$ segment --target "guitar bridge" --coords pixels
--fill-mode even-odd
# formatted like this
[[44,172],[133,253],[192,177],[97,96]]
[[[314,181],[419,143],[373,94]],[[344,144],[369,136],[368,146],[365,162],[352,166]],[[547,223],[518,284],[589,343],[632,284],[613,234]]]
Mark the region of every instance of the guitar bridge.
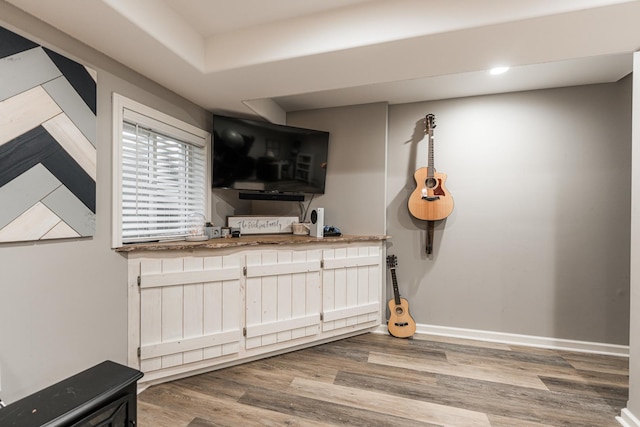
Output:
[[408,326],[409,325],[408,322],[397,322],[396,321],[395,326],[400,327]]
[[423,195],[422,198],[422,200],[430,201],[434,201],[439,200],[440,197],[438,196],[429,196]]

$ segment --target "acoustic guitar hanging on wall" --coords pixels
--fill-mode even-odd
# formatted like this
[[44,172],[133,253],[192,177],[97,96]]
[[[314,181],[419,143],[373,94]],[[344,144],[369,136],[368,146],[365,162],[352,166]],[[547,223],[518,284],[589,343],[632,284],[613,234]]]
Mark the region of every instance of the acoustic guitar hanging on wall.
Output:
[[428,138],[428,156],[427,167],[423,167],[416,170],[414,176],[416,183],[416,187],[410,196],[408,202],[408,208],[411,215],[418,219],[428,221],[427,246],[427,253],[430,254],[432,250],[433,238],[434,221],[445,219],[450,215],[454,207],[453,198],[445,186],[447,175],[436,171],[434,164],[434,128],[436,127],[434,114],[427,114],[425,118],[425,132]]

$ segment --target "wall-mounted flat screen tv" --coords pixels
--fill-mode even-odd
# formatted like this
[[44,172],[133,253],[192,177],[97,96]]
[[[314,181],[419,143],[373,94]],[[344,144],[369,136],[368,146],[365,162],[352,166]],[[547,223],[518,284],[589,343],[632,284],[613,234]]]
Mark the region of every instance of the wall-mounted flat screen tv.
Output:
[[329,136],[328,132],[274,124],[241,118],[231,117],[215,114],[213,120],[212,179],[212,188],[222,188],[266,194],[291,193],[301,194],[305,193],[324,194],[327,167]]

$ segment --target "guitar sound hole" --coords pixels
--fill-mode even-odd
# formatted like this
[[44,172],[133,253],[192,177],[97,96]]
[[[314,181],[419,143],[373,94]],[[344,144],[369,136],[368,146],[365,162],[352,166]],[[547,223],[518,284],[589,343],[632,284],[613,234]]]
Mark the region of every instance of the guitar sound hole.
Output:
[[402,315],[404,311],[402,307],[398,306],[397,305],[395,309],[396,315]]
[[436,187],[438,183],[437,179],[435,178],[427,178],[427,179],[425,182],[425,186],[430,189],[432,189]]

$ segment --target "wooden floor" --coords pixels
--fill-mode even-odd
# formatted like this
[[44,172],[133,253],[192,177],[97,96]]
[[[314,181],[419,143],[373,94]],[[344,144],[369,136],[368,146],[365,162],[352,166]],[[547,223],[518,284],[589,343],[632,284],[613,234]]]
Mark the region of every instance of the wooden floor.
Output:
[[473,426],[513,427],[570,426],[620,426],[614,419],[626,405],[628,390],[628,358],[623,358],[427,336],[411,339],[398,339],[384,334],[367,334],[275,357],[151,387],[140,394],[138,400],[139,425],[143,427],[278,426]]

